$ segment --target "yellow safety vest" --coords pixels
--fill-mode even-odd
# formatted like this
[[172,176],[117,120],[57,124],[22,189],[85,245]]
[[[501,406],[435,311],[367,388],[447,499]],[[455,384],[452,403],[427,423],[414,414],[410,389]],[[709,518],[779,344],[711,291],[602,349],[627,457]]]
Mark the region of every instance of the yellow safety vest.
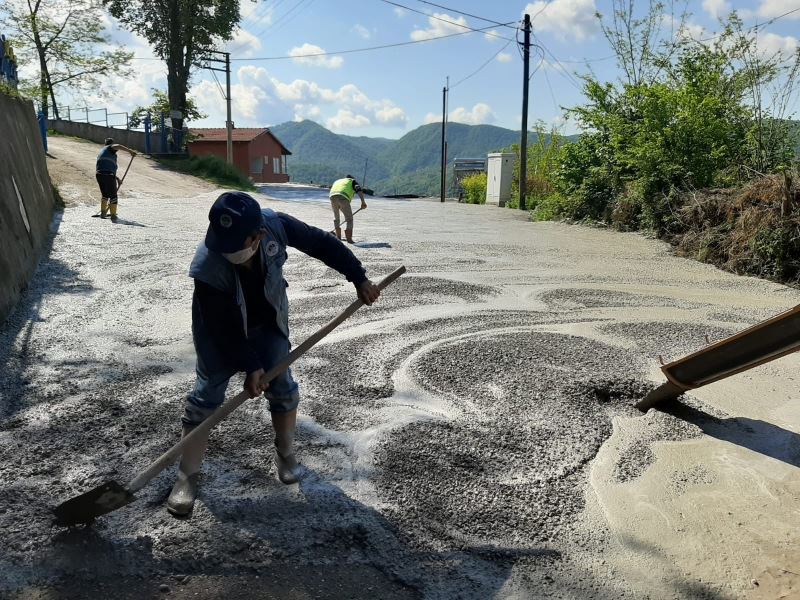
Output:
[[355,194],[355,190],[353,184],[354,179],[346,178],[342,178],[334,182],[330,190],[329,196],[342,195],[351,200]]

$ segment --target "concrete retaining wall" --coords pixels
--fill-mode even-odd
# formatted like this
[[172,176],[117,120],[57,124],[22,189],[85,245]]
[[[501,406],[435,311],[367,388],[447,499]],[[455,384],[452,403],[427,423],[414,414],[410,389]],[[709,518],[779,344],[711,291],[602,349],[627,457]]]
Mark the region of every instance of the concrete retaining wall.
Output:
[[[89,140],[103,144],[106,138],[111,137],[115,142],[143,153],[147,151],[145,144],[146,134],[142,131],[120,129],[85,123],[62,120],[48,121],[48,127],[61,133]],[[151,132],[150,136],[152,153],[159,153],[161,149],[161,141],[160,134]]]
[[0,93],[0,188],[0,323],[5,321],[34,272],[42,251],[46,247],[49,237],[49,227],[53,216],[54,200],[41,136],[32,102],[10,97]]

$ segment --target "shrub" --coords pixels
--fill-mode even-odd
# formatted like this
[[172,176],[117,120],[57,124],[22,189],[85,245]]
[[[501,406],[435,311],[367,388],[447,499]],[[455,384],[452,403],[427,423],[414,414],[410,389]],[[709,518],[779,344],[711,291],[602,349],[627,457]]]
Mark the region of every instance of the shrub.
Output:
[[479,173],[465,177],[461,183],[465,193],[464,199],[467,203],[474,204],[485,204],[487,188],[487,173]]
[[187,159],[160,158],[159,162],[173,169],[200,177],[222,186],[251,191],[256,188],[249,178],[243,174],[235,167],[229,164],[222,158],[212,155],[204,155],[200,156],[192,156]]

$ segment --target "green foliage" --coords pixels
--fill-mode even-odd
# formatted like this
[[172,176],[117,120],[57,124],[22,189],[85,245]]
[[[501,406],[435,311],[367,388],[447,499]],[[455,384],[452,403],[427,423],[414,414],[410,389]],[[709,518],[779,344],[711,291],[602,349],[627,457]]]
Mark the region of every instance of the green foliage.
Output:
[[9,31],[21,69],[25,65],[36,74],[21,83],[26,95],[37,98],[43,111],[50,116],[50,107],[57,118],[56,93],[63,86],[73,93],[90,91],[101,96],[114,90],[107,85],[101,85],[102,80],[112,75],[124,77],[131,73],[130,65],[133,53],[113,43],[107,31],[101,6],[94,0],[71,0],[65,10],[65,3],[58,0],[44,0],[33,2],[22,0],[6,0],[0,12],[0,27]]
[[462,186],[465,193],[464,198],[467,203],[472,204],[485,204],[487,187],[487,173],[478,173],[465,177],[462,181]]
[[[166,92],[152,87],[153,102],[147,107],[136,106],[129,115],[129,125],[132,129],[141,127],[148,112],[150,113],[152,121],[153,131],[160,131],[160,114],[164,113],[168,118],[170,113],[169,100]],[[194,100],[187,96],[184,111],[184,123],[204,119],[207,115],[199,111]]]
[[[299,122],[289,122],[271,127],[271,131],[293,152],[288,161],[288,170],[292,180],[300,182],[330,183],[348,172],[361,181],[366,163],[367,169],[366,185],[380,194],[406,193],[438,196],[440,192],[440,155],[441,129],[439,124],[430,124],[419,127],[397,140],[359,137],[336,134],[312,121],[307,120]],[[519,138],[519,132],[487,125],[473,126],[452,122],[448,127],[448,153],[450,157],[447,188],[452,194],[452,160],[457,157],[485,157],[487,153],[507,146]]]
[[172,169],[200,177],[219,185],[225,187],[249,191],[256,189],[251,180],[234,167],[221,158],[211,155],[193,156],[187,159],[175,159],[163,157],[158,159],[160,163]]
[[749,270],[766,278],[783,281],[796,281],[800,275],[800,225],[796,222],[786,220],[777,226],[764,226],[758,229],[751,242],[751,253]]
[[[169,109],[187,113],[187,103],[188,87],[192,69],[199,65],[218,44],[232,39],[234,30],[240,21],[239,0],[101,0],[112,15],[131,31],[145,38],[151,45],[156,55],[166,61]],[[183,118],[176,117],[172,119],[172,127],[178,130],[183,129]]]
[[[569,111],[588,133],[577,142],[564,146],[552,180],[561,195],[572,199],[540,213],[607,221],[622,229],[648,229],[664,235],[674,227],[679,191],[727,185],[741,181],[743,171],[748,178],[761,168],[769,172],[788,160],[793,150],[790,125],[765,117],[763,108],[752,103],[754,88],[774,79],[780,71],[777,65],[754,58],[751,38],[743,34],[740,20],[733,14],[719,39],[712,45],[698,44],[682,36],[660,54],[643,45],[645,66],[625,58],[627,83],[602,83],[590,76],[584,77],[585,104]],[[638,24],[645,28],[649,22],[646,18]],[[646,37],[653,34],[638,32]]]
[[[540,121],[534,125],[533,130],[528,137],[527,158],[526,169],[527,173],[526,184],[526,208],[534,210],[540,203],[557,192],[554,176],[560,164],[562,149],[567,140],[554,125],[547,131],[545,124]],[[520,158],[520,147],[516,143],[511,146],[511,150],[516,156],[512,180],[511,200],[505,205],[509,208],[519,208]]]

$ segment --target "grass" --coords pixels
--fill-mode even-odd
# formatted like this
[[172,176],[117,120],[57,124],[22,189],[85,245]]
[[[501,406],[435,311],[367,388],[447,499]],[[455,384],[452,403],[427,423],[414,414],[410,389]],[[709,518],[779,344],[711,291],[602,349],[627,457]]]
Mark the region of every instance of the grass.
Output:
[[170,169],[196,176],[223,187],[231,188],[246,191],[252,191],[256,190],[251,180],[234,167],[230,165],[224,160],[216,156],[195,156],[179,159],[160,157],[156,159],[158,163]]

